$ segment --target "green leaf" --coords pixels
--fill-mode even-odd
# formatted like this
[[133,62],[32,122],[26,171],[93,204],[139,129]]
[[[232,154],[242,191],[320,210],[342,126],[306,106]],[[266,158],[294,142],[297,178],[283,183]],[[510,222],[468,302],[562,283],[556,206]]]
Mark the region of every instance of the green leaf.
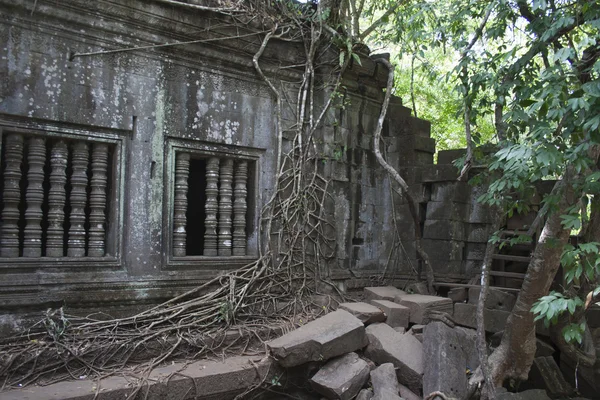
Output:
[[355,53],[351,53],[352,57],[356,62],[359,66],[362,66],[361,60],[359,55]]

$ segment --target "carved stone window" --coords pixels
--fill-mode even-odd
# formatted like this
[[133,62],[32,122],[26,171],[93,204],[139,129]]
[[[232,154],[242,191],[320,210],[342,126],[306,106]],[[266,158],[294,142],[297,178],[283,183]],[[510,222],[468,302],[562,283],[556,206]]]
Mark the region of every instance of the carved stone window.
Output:
[[237,259],[241,262],[256,256],[255,242],[251,238],[255,229],[255,178],[258,156],[256,151],[234,150],[211,145],[193,147],[173,145],[171,149],[172,175],[171,209],[169,213],[171,218],[170,230],[171,234],[169,257],[173,264],[185,264],[191,260],[204,261],[233,260]]
[[0,125],[2,147],[1,151],[0,208],[1,223],[0,232],[0,263],[48,265],[54,261],[65,265],[89,261],[115,261],[119,256],[117,230],[119,218],[118,204],[121,140],[109,137],[96,137],[90,132],[31,129]]

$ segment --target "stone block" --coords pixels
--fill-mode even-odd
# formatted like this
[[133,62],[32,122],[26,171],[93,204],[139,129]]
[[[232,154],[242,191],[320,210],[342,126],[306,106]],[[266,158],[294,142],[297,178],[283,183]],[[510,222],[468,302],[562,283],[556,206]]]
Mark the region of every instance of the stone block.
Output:
[[405,386],[399,383],[399,387],[400,397],[405,400],[421,400],[421,397],[412,392],[410,389]]
[[433,165],[428,165],[424,166],[423,170],[422,177],[423,182],[441,182],[456,181],[459,175],[459,171],[452,166],[446,165],[435,164]]
[[397,377],[399,382],[405,385],[414,392],[419,392],[422,385],[422,377],[424,368],[423,363],[423,358],[422,345],[414,336],[406,334],[400,334],[386,324],[382,323],[376,323],[368,326],[366,330],[369,341],[369,344],[365,350],[365,355],[377,364],[392,363],[396,369]]
[[373,396],[373,392],[371,390],[367,389],[362,389],[359,393],[356,398],[356,400],[371,400]]
[[465,259],[468,260],[482,261],[484,259],[487,245],[483,243],[467,243],[465,250],[466,255]]
[[465,302],[468,298],[468,292],[467,288],[453,288],[448,291],[447,297],[451,299],[454,303],[459,302]]
[[[465,234],[465,227],[463,221],[441,220],[426,220],[424,225],[423,236],[424,239],[449,240],[464,241],[466,237]],[[471,244],[467,244],[468,247]]]
[[410,318],[410,309],[404,306],[388,300],[371,300],[371,304],[377,307],[383,311],[387,316],[386,320],[386,324],[392,327],[402,327],[407,328],[409,324]]
[[370,370],[369,365],[355,353],[352,352],[333,359],[326,363],[310,380],[311,387],[317,392],[330,399],[349,400],[358,394],[362,387],[368,381]]
[[[485,307],[489,309],[507,311],[511,312],[516,302],[516,298],[515,294],[489,287],[487,293]],[[474,288],[469,288],[469,304],[474,304],[475,306],[478,302],[480,291],[479,286]]]
[[364,293],[366,300],[386,300],[393,301],[397,296],[406,294],[407,293],[395,287],[391,286],[383,286],[379,287],[364,287]]
[[360,349],[368,344],[363,323],[351,314],[343,310],[337,310],[308,323],[289,333],[269,342],[267,345],[272,356],[285,368],[303,364],[310,361],[317,361],[327,359]]
[[544,389],[551,398],[562,398],[567,397],[573,394],[573,389],[570,384],[566,381],[559,367],[552,356],[547,357],[539,357],[534,359],[529,375],[528,383],[530,383],[536,388]]
[[[456,323],[463,326],[476,329],[476,316],[477,306],[473,304],[463,303],[456,303],[454,306],[454,313],[453,317]],[[507,311],[484,309],[484,325],[486,332],[496,333],[504,330],[510,312]]]
[[338,308],[347,311],[363,322],[366,325],[376,322],[382,322],[386,320],[386,316],[383,311],[379,308],[373,305],[363,302],[354,302],[352,303],[344,303],[340,304]]
[[484,224],[479,224],[469,223],[467,231],[467,241],[471,243],[487,243],[489,239],[490,235],[490,225]]
[[428,290],[427,285],[425,282],[414,282],[416,283],[412,283],[405,288],[407,293],[412,294],[428,294]]
[[539,338],[536,338],[536,351],[535,356],[536,358],[541,357],[547,357],[552,356],[555,352],[555,350],[553,346],[545,341]]
[[375,396],[379,396],[381,397],[387,395],[398,395],[399,391],[399,385],[395,369],[393,363],[384,363],[375,369],[370,373],[373,390]]
[[457,331],[438,321],[434,321],[427,325],[424,330],[423,347],[423,361],[427,368],[425,368],[423,379],[423,393],[427,394],[436,391],[441,391],[449,397],[460,399],[466,398],[467,392],[466,357],[461,345],[461,337]]
[[471,187],[467,183],[461,182],[457,182],[455,177],[453,182],[435,183],[432,189],[431,200],[434,201],[449,203],[447,202],[470,203],[471,201]]
[[480,363],[477,348],[476,342],[477,338],[477,331],[473,329],[457,326],[453,329],[458,333],[460,337],[460,341],[462,349],[465,354],[466,363],[468,368],[473,371],[479,367]]
[[394,301],[410,309],[410,323],[420,324],[423,323],[425,317],[428,311],[434,311],[445,312],[451,315],[453,314],[453,305],[452,300],[443,297],[424,295],[413,294],[409,295],[397,296]]
[[463,260],[463,250],[465,243],[461,241],[422,239],[422,245],[424,250],[429,256],[431,260],[439,260],[443,262]]
[[469,212],[469,204],[465,203],[447,202],[430,201],[427,205],[426,220],[443,220],[464,221],[468,220]]
[[465,156],[466,154],[466,150],[464,149],[454,149],[452,150],[447,150],[439,151],[438,154],[438,164],[453,164],[455,160]]
[[517,393],[505,392],[497,393],[496,398],[498,400],[551,400],[543,389],[532,389],[532,390],[528,390]]

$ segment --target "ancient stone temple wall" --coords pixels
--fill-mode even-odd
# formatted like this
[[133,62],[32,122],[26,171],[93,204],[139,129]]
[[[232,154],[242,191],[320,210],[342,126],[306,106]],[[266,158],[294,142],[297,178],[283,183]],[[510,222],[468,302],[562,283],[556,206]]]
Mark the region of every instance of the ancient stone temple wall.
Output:
[[[150,0],[64,0],[60,1],[0,0],[0,127],[1,139],[0,216],[0,324],[3,331],[21,327],[20,316],[39,315],[40,310],[67,305],[73,312],[106,309],[125,312],[172,297],[223,272],[247,264],[258,257],[259,211],[272,194],[275,176],[277,140],[274,96],[252,66],[252,58],[263,38],[252,31],[214,24],[216,16]],[[387,73],[382,66],[364,54],[362,65],[354,64],[345,76],[344,107],[331,108],[318,132],[319,171],[331,182],[324,215],[335,223],[336,248],[324,274],[346,286],[359,286],[386,269],[398,279],[414,278],[416,261],[412,223],[403,199],[391,189],[390,180],[374,159],[372,135],[379,115]],[[447,195],[432,182],[437,166],[433,165],[434,141],[429,138],[429,123],[410,116],[410,111],[393,98],[384,129],[382,149],[393,166],[402,170],[423,205],[423,218],[430,218],[429,201],[443,202]],[[267,77],[284,86],[301,78],[302,70],[277,66],[297,64],[302,58],[302,49],[290,43],[273,41],[260,59]],[[446,265],[437,265],[440,274],[464,279],[466,258],[462,253],[449,274]],[[293,121],[292,106],[284,109],[283,121]],[[193,42],[183,45],[149,48],[174,42]],[[464,234],[447,240],[463,243]],[[290,138],[283,136],[284,146],[290,146]],[[424,222],[426,236],[431,222]],[[321,94],[323,105],[328,95]]]

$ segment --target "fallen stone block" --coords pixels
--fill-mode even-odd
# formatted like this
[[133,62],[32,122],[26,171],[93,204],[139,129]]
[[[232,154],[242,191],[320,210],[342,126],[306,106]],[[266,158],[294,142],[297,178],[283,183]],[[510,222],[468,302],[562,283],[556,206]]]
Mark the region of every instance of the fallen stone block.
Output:
[[371,400],[373,396],[373,392],[371,390],[367,389],[362,389],[359,393],[356,398],[356,400]]
[[384,363],[372,371],[371,372],[371,382],[375,396],[382,396],[390,394],[398,395],[399,391],[399,384],[397,378],[395,369],[393,363]]
[[554,347],[550,344],[538,338],[536,338],[536,351],[535,356],[536,358],[541,357],[547,357],[552,356],[555,352],[555,351]]
[[[454,313],[453,317],[455,322],[460,325],[476,329],[476,318],[477,306],[473,304],[463,303],[456,303],[454,306]],[[487,332],[496,333],[504,330],[510,312],[507,311],[484,309],[484,327]]]
[[[489,287],[487,293],[485,308],[489,309],[505,311],[511,312],[516,302],[516,297],[514,294],[505,292],[501,290],[496,289]],[[480,291],[479,286],[475,288],[469,288],[469,298],[468,302],[475,305],[478,303]]]
[[384,322],[386,319],[384,312],[379,308],[373,305],[363,302],[355,302],[351,303],[344,303],[340,304],[338,308],[347,311],[363,322],[366,325],[376,322]]
[[399,333],[403,334],[406,333],[406,328],[404,327],[394,327],[394,330]]
[[532,390],[528,390],[521,392],[517,393],[505,392],[501,393],[497,393],[496,398],[498,400],[551,400],[543,389],[534,389]]
[[462,349],[465,354],[466,364],[467,368],[474,372],[478,368],[480,364],[476,341],[477,339],[477,331],[473,329],[457,326],[453,329],[460,335],[460,341]]
[[464,302],[469,299],[468,298],[468,293],[467,288],[453,288],[448,291],[447,297],[451,299],[454,303],[459,302]]
[[558,398],[567,397],[573,394],[573,389],[570,384],[566,381],[559,367],[552,356],[535,358],[529,374],[528,382],[537,388],[544,389],[549,396],[553,398]]
[[406,295],[406,292],[392,286],[384,286],[380,287],[365,287],[364,292],[366,300],[385,300],[394,301],[397,295],[398,296]]
[[410,389],[405,386],[401,384],[399,384],[399,389],[400,397],[404,399],[405,400],[421,400],[421,397],[412,392]]
[[445,312],[451,315],[453,314],[453,302],[448,298],[425,295],[414,294],[410,295],[399,295],[393,300],[397,303],[409,308],[410,310],[410,322],[412,323],[421,324],[426,316],[427,311],[434,311]]
[[419,392],[422,386],[423,364],[423,358],[422,345],[414,336],[407,334],[400,334],[388,325],[383,323],[377,323],[368,326],[366,330],[369,342],[369,344],[365,350],[365,355],[377,364],[392,363],[396,369],[397,377],[399,382],[407,386],[414,392]]
[[387,317],[385,321],[389,326],[394,327],[408,327],[410,318],[410,309],[406,307],[388,300],[371,300],[371,304],[376,307],[380,309],[385,313]]
[[286,368],[302,364],[307,362],[324,360],[363,348],[368,344],[364,326],[360,320],[344,310],[337,310],[306,324],[295,330],[272,341],[267,344],[271,354],[281,365]]
[[348,400],[356,396],[362,387],[368,380],[370,371],[369,365],[356,354],[353,352],[333,359],[326,363],[310,380],[311,387],[317,392],[330,399]]
[[427,367],[424,372],[423,381],[423,393],[426,395],[435,391],[440,391],[452,398],[462,399],[467,397],[467,392],[466,357],[461,345],[461,336],[457,331],[441,322],[433,322],[425,326],[423,342],[423,362]]

